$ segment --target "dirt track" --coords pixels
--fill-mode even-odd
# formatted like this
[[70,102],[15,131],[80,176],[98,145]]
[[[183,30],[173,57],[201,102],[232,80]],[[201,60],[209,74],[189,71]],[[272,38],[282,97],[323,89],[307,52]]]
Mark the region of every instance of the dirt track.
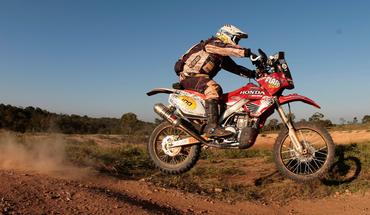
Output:
[[370,214],[370,193],[362,194],[345,194],[341,196],[318,200],[293,201],[286,205],[265,205],[248,202],[226,203],[193,194],[186,194],[176,190],[170,190],[156,187],[144,181],[119,180],[114,178],[90,174],[78,179],[69,179],[51,176],[25,171],[1,170],[0,175],[0,211],[4,214],[352,214]]
[[[304,200],[294,200],[285,205],[256,203],[247,201],[239,202],[224,202],[200,195],[186,193],[176,190],[160,188],[155,186],[144,180],[124,180],[99,174],[90,170],[67,166],[50,171],[40,173],[39,165],[29,170],[22,165],[20,171],[13,168],[0,169],[0,214],[264,214],[347,214],[351,215],[358,214],[370,215],[370,193],[346,193],[322,199]],[[368,136],[370,132],[364,131],[340,132],[333,134],[334,141],[341,143],[357,142],[365,138],[370,139]],[[273,138],[268,135],[258,140],[271,145]],[[17,151],[16,156],[20,156],[21,152]],[[247,178],[253,177],[247,173]]]

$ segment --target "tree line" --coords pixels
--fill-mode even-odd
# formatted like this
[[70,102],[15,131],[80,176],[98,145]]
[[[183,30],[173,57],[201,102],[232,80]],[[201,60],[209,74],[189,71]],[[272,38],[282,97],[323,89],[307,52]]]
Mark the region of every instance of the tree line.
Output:
[[6,129],[18,132],[56,132],[68,134],[117,134],[140,135],[149,135],[155,126],[155,123],[140,121],[134,113],[124,113],[121,118],[110,118],[106,117],[100,118],[94,118],[86,116],[59,114],[49,112],[40,108],[28,107],[25,108],[8,105],[0,104],[0,128]]
[[[361,124],[366,124],[370,125],[370,115],[364,115],[360,123],[357,117],[354,117],[352,121],[346,121],[342,118],[340,118],[340,124],[335,124],[330,120],[325,118],[324,114],[317,112],[312,115],[312,116],[307,119],[309,120],[303,119],[301,119],[298,121],[295,119],[295,115],[291,113],[292,114],[288,114],[288,118],[289,116],[293,121],[297,122],[314,122],[322,125],[323,126],[328,128],[343,125],[353,125],[363,123]],[[271,119],[266,124],[263,129],[263,131],[275,131],[280,129],[283,125],[281,122],[279,124],[279,120],[275,119]]]
[[[110,118],[106,117],[100,118],[94,118],[86,116],[59,114],[49,112],[40,108],[28,107],[25,108],[8,105],[0,104],[0,128],[6,129],[18,132],[56,132],[68,134],[113,134],[136,135],[148,135],[152,132],[154,128],[161,120],[156,119],[155,123],[140,121],[134,113],[124,113],[121,118]],[[302,118],[300,121],[316,122],[326,127],[337,126],[333,123],[322,114],[317,112],[312,115],[308,120]],[[271,119],[266,124],[262,131],[275,131],[280,129],[284,125],[276,119]],[[352,121],[345,121],[341,119],[341,124],[359,124],[360,122],[355,116]],[[370,124],[370,115],[364,115],[360,123],[366,124]],[[296,122],[294,114],[289,114],[289,117]]]

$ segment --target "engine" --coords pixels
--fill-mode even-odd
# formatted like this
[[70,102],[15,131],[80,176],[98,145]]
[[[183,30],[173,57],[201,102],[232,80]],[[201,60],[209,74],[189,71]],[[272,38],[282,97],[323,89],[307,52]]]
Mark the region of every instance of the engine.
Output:
[[245,149],[250,147],[254,144],[259,132],[258,125],[257,127],[257,122],[258,120],[249,117],[248,114],[244,113],[240,113],[235,115],[229,120],[225,126],[225,129],[234,132],[236,135],[233,137],[228,139],[228,142],[239,142],[239,143],[238,147],[241,149]]

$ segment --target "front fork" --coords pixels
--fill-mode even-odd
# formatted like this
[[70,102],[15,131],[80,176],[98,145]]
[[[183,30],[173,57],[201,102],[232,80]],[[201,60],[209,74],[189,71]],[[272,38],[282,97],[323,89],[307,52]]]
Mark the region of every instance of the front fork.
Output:
[[292,142],[294,149],[295,150],[301,154],[302,153],[303,153],[304,148],[302,144],[299,140],[297,136],[296,130],[295,130],[291,121],[287,116],[284,111],[282,107],[279,103],[277,98],[275,96],[275,102],[277,109],[278,112],[284,124],[287,126],[288,130],[288,134]]

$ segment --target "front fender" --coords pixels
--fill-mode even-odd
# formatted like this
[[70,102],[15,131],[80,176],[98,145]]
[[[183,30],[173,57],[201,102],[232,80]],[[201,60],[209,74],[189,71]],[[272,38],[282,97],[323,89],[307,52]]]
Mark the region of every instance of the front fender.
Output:
[[307,97],[297,94],[289,94],[285,96],[280,96],[279,99],[279,104],[283,105],[284,104],[297,101],[300,101],[305,103],[311,105],[320,109],[320,106],[315,102],[311,99]]

